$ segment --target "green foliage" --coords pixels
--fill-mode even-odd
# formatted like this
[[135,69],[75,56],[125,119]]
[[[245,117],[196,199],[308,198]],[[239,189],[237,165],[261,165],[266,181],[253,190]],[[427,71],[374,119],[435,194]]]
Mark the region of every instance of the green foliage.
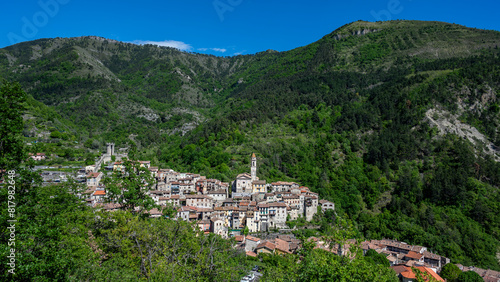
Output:
[[[187,222],[170,220],[162,218],[141,218],[129,212],[98,212],[88,207],[71,193],[74,183],[66,186],[41,186],[18,198],[16,234],[16,255],[17,263],[15,276],[10,276],[5,269],[0,275],[3,281],[15,280],[60,281],[104,280],[108,279],[143,280],[209,281],[220,280],[236,280],[247,265],[244,254],[233,249],[230,241],[216,236],[193,232],[193,225]],[[3,230],[7,227],[7,214],[4,208],[1,213]],[[2,245],[1,252],[4,264],[8,249],[7,245]],[[6,202],[7,190],[1,189],[0,199]]]
[[51,138],[62,138],[62,134],[58,131],[52,131],[50,135]]
[[315,249],[305,253],[300,259],[300,264],[296,261],[300,258],[295,255],[278,256],[262,255],[263,262],[265,262],[266,266],[263,279],[266,281],[398,281],[396,274],[392,269],[382,265],[375,264],[361,257],[350,259],[346,257],[341,257],[328,251],[320,249]]
[[473,271],[472,271],[461,272],[458,276],[456,280],[458,282],[480,282],[484,281],[481,277],[480,275]]
[[[498,147],[500,143],[500,116],[494,94],[500,91],[500,58],[498,48],[492,48],[500,43],[500,33],[466,28],[458,25],[434,22],[396,21],[371,23],[359,21],[342,27],[315,43],[286,52],[267,51],[252,55],[221,58],[206,55],[182,53],[173,49],[133,45],[85,37],[76,39],[42,39],[35,42],[44,49],[53,50],[32,61],[32,42],[22,43],[0,50],[1,75],[11,80],[17,80],[35,98],[51,107],[29,98],[27,108],[36,119],[27,121],[26,135],[33,135],[30,129],[39,128],[62,133],[58,143],[45,145],[41,151],[91,163],[91,158],[83,149],[71,150],[65,148],[74,135],[88,149],[99,150],[105,142],[113,141],[120,147],[130,147],[130,157],[155,160],[162,166],[181,171],[191,171],[230,182],[237,174],[248,171],[248,158],[253,151],[258,154],[259,177],[268,181],[284,180],[297,181],[335,203],[337,214],[348,217],[353,223],[355,236],[373,239],[390,238],[427,246],[459,263],[500,270],[495,254],[499,246],[500,222],[500,165],[479,146],[452,135],[438,136],[438,130],[428,126],[426,112],[432,108],[460,115],[460,120],[474,126]],[[331,234],[336,230],[326,218],[317,219],[321,228],[302,232]],[[188,133],[181,132],[186,123],[202,123]],[[109,262],[108,267],[126,266],[126,258]],[[18,61],[12,67],[6,57],[7,53]],[[11,150],[16,162],[25,158]],[[19,93],[21,87],[15,86],[7,93]],[[97,58],[102,62],[102,66],[90,65]],[[13,120],[19,123],[20,117],[16,109]],[[19,140],[11,139],[12,143],[21,148]],[[12,126],[22,132],[24,127]]]
[[6,170],[15,169],[27,156],[24,151],[24,146],[21,135],[23,127],[23,122],[22,115],[25,108],[26,95],[22,89],[19,83],[12,83],[4,80],[0,82],[0,121],[0,172],[0,178]]
[[112,177],[108,177],[103,180],[106,186],[107,196],[106,201],[119,204],[121,205],[121,209],[134,212],[136,211],[140,214],[153,208],[156,207],[153,199],[146,194],[146,193],[154,183],[154,180],[149,171],[146,167],[141,167],[139,163],[135,161],[126,160],[122,163],[123,169],[114,171]]
[[376,252],[375,250],[371,249],[365,254],[367,260],[370,259],[374,262],[373,263],[382,265],[386,267],[390,267],[390,263],[388,259],[383,255]]
[[449,263],[444,266],[443,267],[440,273],[440,276],[444,279],[451,282],[456,280],[462,272],[455,264]]

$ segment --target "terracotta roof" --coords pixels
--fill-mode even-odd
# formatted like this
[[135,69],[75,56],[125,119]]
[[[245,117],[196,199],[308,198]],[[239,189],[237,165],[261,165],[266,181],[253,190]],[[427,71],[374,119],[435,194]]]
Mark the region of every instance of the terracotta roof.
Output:
[[203,198],[212,200],[213,199],[205,195],[186,195],[186,199],[198,199]]
[[252,153],[252,158],[256,158],[256,157],[255,153]]
[[288,242],[278,238],[276,239],[275,240],[276,248],[282,251],[289,253],[291,253],[289,249],[290,249],[289,244]]
[[154,209],[149,210],[147,213],[151,215],[159,215],[157,214],[161,215],[162,213],[161,211],[156,208],[152,208]]
[[247,256],[256,257],[257,257],[257,254],[251,251],[247,251],[246,254]]
[[321,204],[330,203],[334,204],[332,202],[325,200],[319,200],[320,205]]
[[425,258],[433,259],[436,260],[440,260],[441,258],[441,256],[437,255],[427,251],[424,251],[423,254]]
[[236,241],[239,242],[243,242],[245,238],[245,236],[243,235],[236,235],[235,238]]
[[248,173],[244,173],[237,175],[237,179],[242,178],[244,178],[251,179],[251,175]]
[[407,270],[406,266],[402,265],[397,265],[390,267],[398,274],[402,273],[403,272],[407,271]]
[[290,242],[292,241],[292,237],[291,239],[290,235],[278,235],[278,238],[285,241]]
[[91,172],[86,176],[89,178],[96,178],[102,173],[98,172]]
[[273,202],[275,203],[270,203],[268,204],[270,208],[271,207],[286,207],[288,206],[284,203],[280,202]]
[[107,203],[103,205],[103,209],[107,210],[118,209],[122,207],[122,205],[114,203]]
[[269,241],[265,241],[261,243],[256,247],[256,250],[262,248],[266,248],[272,250],[274,250],[276,247],[277,246]]
[[97,196],[102,196],[106,195],[106,194],[105,190],[98,190],[94,192],[94,195]]
[[179,211],[197,211],[197,208],[196,207],[188,206],[183,206],[179,208]]
[[215,211],[211,208],[206,208],[198,207],[197,210],[199,212],[212,212]]
[[[406,266],[402,265],[398,265],[390,267],[395,271],[395,272],[399,274],[403,277],[409,279],[415,279],[416,277],[415,273],[412,271],[411,267]],[[431,269],[426,267],[420,266],[415,267],[420,271],[424,273],[428,273],[431,276],[438,281],[445,281]]]
[[261,240],[260,238],[255,237],[248,235],[246,236],[246,240],[249,240],[257,242]]
[[210,194],[226,194],[226,190],[224,189],[217,189],[219,190],[209,191],[206,193]]
[[410,251],[409,253],[404,256],[411,259],[419,260],[421,259],[423,255],[415,252],[414,251]]

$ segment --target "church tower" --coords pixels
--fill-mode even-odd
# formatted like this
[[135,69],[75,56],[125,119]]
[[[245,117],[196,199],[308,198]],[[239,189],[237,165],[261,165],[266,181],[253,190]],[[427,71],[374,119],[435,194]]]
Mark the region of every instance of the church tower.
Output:
[[256,158],[255,153],[253,153],[251,159],[251,180],[253,181],[257,180],[257,176],[256,175],[257,169]]

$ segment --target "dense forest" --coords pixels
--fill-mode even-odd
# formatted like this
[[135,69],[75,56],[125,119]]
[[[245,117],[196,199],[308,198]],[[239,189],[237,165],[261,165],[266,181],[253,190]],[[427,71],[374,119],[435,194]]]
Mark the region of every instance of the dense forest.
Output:
[[[109,212],[89,207],[77,196],[84,188],[80,184],[72,182],[51,186],[41,185],[39,174],[33,171],[34,161],[25,161],[27,154],[22,137],[22,123],[21,112],[26,109],[26,96],[19,84],[3,81],[0,85],[0,117],[11,121],[1,125],[0,146],[0,167],[5,168],[0,171],[0,177],[6,181],[0,192],[1,203],[14,203],[0,212],[2,233],[0,235],[2,242],[0,246],[1,281],[219,281],[238,281],[256,264],[260,265],[266,281],[308,281],[333,277],[348,281],[374,279],[380,281],[397,281],[396,274],[385,265],[369,256],[358,254],[354,260],[338,257],[327,251],[316,251],[304,240],[304,249],[300,254],[281,257],[265,256],[261,260],[246,256],[243,250],[234,248],[236,241],[232,239],[224,239],[214,234],[204,234],[194,223],[165,217],[151,218],[146,214],[133,212],[134,209]],[[326,272],[321,268],[326,263],[330,266]],[[309,267],[318,263],[320,267]],[[298,264],[299,259],[305,262]]]
[[[389,238],[426,246],[456,263],[500,270],[497,254],[500,250],[500,180],[499,149],[500,103],[497,96],[500,88],[500,33],[437,22],[397,21],[371,23],[359,21],[343,26],[314,43],[286,52],[265,51],[256,54],[225,58],[178,51],[149,45],[139,46],[93,37],[46,39],[17,44],[0,50],[0,75],[11,81],[17,80],[28,95],[28,113],[34,118],[25,120],[25,132],[46,126],[55,140],[79,142],[72,150],[83,156],[111,141],[122,147],[137,147],[137,157],[150,160],[161,167],[197,173],[230,182],[237,174],[248,170],[248,157],[254,151],[258,157],[258,175],[269,182],[279,180],[297,181],[335,203],[339,217],[352,219],[355,237],[367,239]],[[312,251],[312,257],[322,260],[326,255]],[[92,229],[97,239],[101,231]]]

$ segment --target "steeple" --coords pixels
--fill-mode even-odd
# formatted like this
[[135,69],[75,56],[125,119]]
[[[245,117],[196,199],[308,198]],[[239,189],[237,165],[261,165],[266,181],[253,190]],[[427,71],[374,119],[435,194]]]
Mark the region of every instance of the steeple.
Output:
[[256,153],[253,153],[251,159],[251,177],[252,181],[258,180],[257,179],[256,173],[257,171],[257,166],[256,162],[257,160],[255,154]]

